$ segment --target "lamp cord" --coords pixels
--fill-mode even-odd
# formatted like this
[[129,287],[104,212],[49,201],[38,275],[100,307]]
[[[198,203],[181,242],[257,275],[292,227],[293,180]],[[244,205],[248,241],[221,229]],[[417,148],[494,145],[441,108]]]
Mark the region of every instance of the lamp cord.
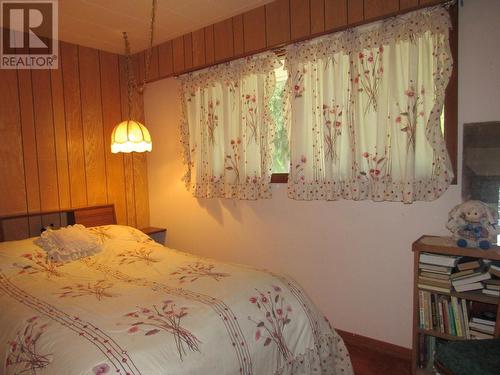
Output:
[[147,51],[146,50],[145,72],[143,81],[141,87],[140,91],[142,92],[144,89],[146,84],[147,78],[149,75],[151,65],[152,55],[152,51],[154,35],[154,28],[156,17],[157,0],[152,0],[151,20],[150,25],[150,34],[149,47]]
[[135,78],[132,68],[132,64],[130,44],[128,37],[127,32],[123,32],[124,44],[125,44],[126,64],[125,68],[126,70],[127,83],[128,105],[127,132],[128,137],[128,123],[131,118],[132,106],[132,102],[134,89],[140,93],[143,93],[149,74],[151,64],[154,33],[154,28],[156,17],[157,0],[152,0],[152,4],[150,28],[149,48],[146,52],[144,77],[140,85]]

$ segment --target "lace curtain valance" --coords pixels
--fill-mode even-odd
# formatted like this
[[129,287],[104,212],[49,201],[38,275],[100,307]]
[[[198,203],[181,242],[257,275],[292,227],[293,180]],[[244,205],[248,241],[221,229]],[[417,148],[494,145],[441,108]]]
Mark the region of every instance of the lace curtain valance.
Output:
[[450,22],[448,11],[442,7],[435,7],[310,41],[290,46],[287,50],[286,67],[289,73],[287,88],[287,116],[290,135],[291,165],[288,186],[289,197],[300,200],[371,199],[377,201],[389,200],[409,203],[416,200],[434,200],[445,191],[454,176],[440,126],[446,89],[452,70],[452,61],[448,37]]
[[197,197],[219,197],[247,199],[269,198],[272,162],[272,149],[274,133],[274,125],[269,112],[269,101],[273,93],[275,85],[274,69],[280,64],[273,53],[267,53],[235,61],[181,76],[181,92],[183,108],[183,119],[181,125],[181,133],[184,150],[184,158],[188,169],[184,179],[189,190]]

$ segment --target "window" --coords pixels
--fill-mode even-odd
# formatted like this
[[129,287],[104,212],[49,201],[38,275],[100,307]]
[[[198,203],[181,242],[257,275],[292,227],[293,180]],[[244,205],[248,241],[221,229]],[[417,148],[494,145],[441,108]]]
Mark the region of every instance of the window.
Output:
[[273,174],[277,174],[288,173],[290,161],[289,142],[284,119],[284,111],[282,107],[285,89],[285,85],[287,78],[287,73],[283,66],[275,69],[276,85],[274,93],[270,101],[270,108],[273,119],[275,122],[276,126],[274,142],[273,167]]
[[[449,9],[452,26],[449,35],[451,52],[454,63],[452,75],[448,86],[446,90],[445,103],[441,118],[441,129],[443,133],[453,169],[455,177],[452,183],[456,185],[457,165],[457,91],[457,72],[458,28],[458,14],[456,6]],[[275,154],[273,158],[273,168],[272,183],[286,183],[288,179],[290,153],[289,149],[288,136],[286,132],[286,128],[283,124],[283,115],[282,110],[278,107],[282,104],[284,82],[286,81],[286,71],[280,69],[276,71],[276,90],[271,101],[271,110],[276,123]]]
[[[183,105],[181,133],[186,169],[184,180],[188,189],[197,197],[202,198],[220,197],[242,199],[259,199],[271,197],[270,182],[272,171],[272,162],[273,136],[275,129],[269,103],[274,94],[274,85],[271,79],[275,76],[274,69],[280,65],[275,54],[268,52],[233,61],[196,72],[180,76]],[[275,97],[274,102],[279,102]]]

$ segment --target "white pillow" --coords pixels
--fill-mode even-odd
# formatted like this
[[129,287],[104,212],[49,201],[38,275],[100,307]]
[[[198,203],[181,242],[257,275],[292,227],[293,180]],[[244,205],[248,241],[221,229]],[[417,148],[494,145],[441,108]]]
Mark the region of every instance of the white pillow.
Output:
[[85,229],[95,237],[97,241],[102,244],[108,240],[113,239],[117,239],[141,243],[147,243],[154,242],[150,237],[141,231],[135,228],[129,226],[119,225],[103,225],[105,226],[90,227]]
[[83,225],[78,224],[55,230],[49,228],[41,234],[40,238],[35,241],[35,243],[46,251],[51,260],[61,262],[65,262],[96,254],[102,249],[95,237],[90,234]]

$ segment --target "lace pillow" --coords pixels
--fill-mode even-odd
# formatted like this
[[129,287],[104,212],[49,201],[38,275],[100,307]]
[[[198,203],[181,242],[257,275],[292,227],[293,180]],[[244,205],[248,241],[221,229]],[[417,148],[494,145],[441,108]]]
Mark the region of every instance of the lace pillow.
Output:
[[70,226],[56,230],[48,229],[41,234],[40,238],[35,241],[35,243],[46,251],[51,260],[59,262],[65,262],[96,254],[102,249],[95,237],[89,234],[89,233],[83,225],[77,224],[76,225]]

